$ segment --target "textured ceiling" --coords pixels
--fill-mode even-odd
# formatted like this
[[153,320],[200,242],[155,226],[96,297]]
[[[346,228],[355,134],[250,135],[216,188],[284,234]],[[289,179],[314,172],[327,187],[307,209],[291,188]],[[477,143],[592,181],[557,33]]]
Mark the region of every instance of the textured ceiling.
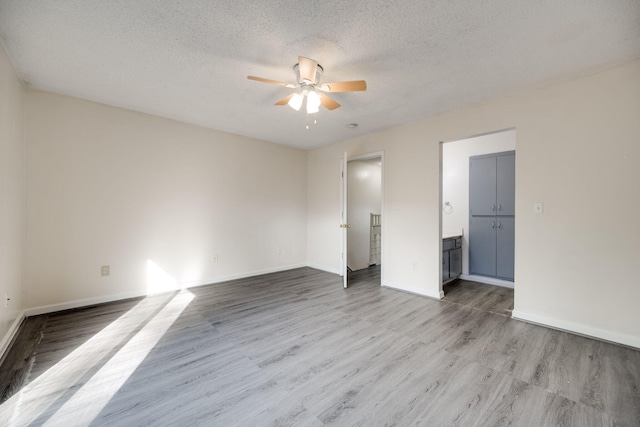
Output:
[[[31,87],[140,111],[265,140],[305,148],[324,145],[468,105],[476,104],[523,89],[569,78],[640,57],[640,0],[505,0],[501,1],[349,0],[302,1],[274,0],[251,1],[243,0],[62,0],[56,1],[0,0],[0,35],[22,79]],[[305,130],[306,113],[272,104],[290,93],[290,89],[247,80],[247,74],[294,83],[293,67],[299,54],[315,59],[324,67],[323,81],[367,80],[368,91],[331,94],[343,107],[333,111],[321,109],[315,126]],[[358,129],[347,129],[348,123],[359,123]]]

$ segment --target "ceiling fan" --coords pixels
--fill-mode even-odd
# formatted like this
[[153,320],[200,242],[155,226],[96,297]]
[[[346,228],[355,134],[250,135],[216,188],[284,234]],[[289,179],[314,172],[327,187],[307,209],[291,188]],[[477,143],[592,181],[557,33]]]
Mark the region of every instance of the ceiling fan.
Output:
[[300,88],[299,92],[295,92],[275,103],[275,105],[288,105],[296,111],[299,111],[306,96],[306,110],[307,114],[318,113],[320,104],[329,110],[334,110],[341,105],[323,92],[342,92],[365,91],[367,87],[365,80],[325,83],[321,83],[321,78],[324,68],[314,60],[299,55],[298,62],[293,68],[297,78],[297,83],[287,83],[254,76],[247,76],[248,79],[261,82],[278,85],[293,89]]

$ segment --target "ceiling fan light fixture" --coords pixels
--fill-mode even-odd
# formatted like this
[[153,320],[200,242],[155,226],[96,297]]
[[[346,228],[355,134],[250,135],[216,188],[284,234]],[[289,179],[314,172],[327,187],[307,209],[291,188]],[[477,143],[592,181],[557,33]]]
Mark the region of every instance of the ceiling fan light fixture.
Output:
[[330,111],[339,108],[341,105],[323,92],[345,92],[366,91],[366,83],[364,80],[348,81],[343,81],[328,83],[321,83],[324,69],[317,61],[303,56],[299,56],[298,61],[293,68],[296,76],[297,84],[292,84],[279,81],[248,75],[247,79],[293,89],[297,88],[300,90],[295,93],[291,93],[273,105],[283,105],[287,104],[293,109],[297,111],[301,109],[306,96],[307,130],[308,126],[309,115],[313,115],[314,123],[316,122],[315,117],[319,110],[320,105]]
[[302,95],[298,93],[293,94],[293,95],[288,102],[288,105],[295,110],[298,111],[300,110],[303,100],[303,95]]
[[307,113],[310,114],[316,113],[319,111],[319,107],[321,103],[320,98],[317,92],[316,92],[312,90],[308,92],[307,97]]

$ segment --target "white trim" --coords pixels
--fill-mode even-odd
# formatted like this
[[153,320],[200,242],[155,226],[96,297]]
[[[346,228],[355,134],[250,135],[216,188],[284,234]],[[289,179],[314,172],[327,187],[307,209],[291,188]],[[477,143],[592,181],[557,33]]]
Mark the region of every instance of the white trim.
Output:
[[441,290],[439,294],[432,293],[422,288],[420,288],[392,283],[387,281],[383,281],[381,285],[385,287],[418,295],[438,300],[441,300],[444,296],[444,294]]
[[446,143],[462,141],[464,140],[476,138],[484,136],[516,130],[516,129],[515,125],[511,127],[493,131],[489,131],[481,133],[474,135],[462,137],[457,137],[452,139],[441,141],[439,142],[443,143]]
[[350,157],[347,156],[347,162],[355,161],[360,160],[364,160],[376,158],[380,157],[381,159],[384,155],[384,150],[380,151],[378,151]]
[[[139,297],[144,297],[150,294],[144,291],[138,290],[128,292],[103,296],[71,301],[26,309],[23,314],[27,317],[50,313],[65,310],[83,307]],[[192,282],[181,283],[176,290],[209,285],[227,281],[257,276],[272,273],[290,270],[308,266],[305,264],[297,264],[287,266],[258,270],[246,273],[236,274]]]
[[624,345],[640,349],[640,337],[622,334],[560,319],[514,310],[512,313],[512,318],[522,321],[556,329],[571,333],[577,334],[610,342]]
[[[386,261],[385,260],[385,239],[386,233],[385,224],[386,220],[385,207],[385,194],[384,190],[385,186],[385,150],[377,151],[350,157],[346,154],[346,167],[348,167],[348,162],[371,159],[380,158],[381,164],[381,175],[380,190],[381,202],[380,211],[382,215],[381,220],[381,248],[380,267],[381,287],[383,282]],[[347,267],[347,248],[344,248],[344,267],[343,269],[346,273]],[[345,198],[343,209],[346,210],[346,205],[349,200]],[[345,181],[342,188],[346,188],[346,176]],[[347,235],[345,230],[344,239]],[[345,168],[344,172],[346,175],[347,171]]]
[[306,265],[307,267],[312,268],[326,272],[338,275],[338,276],[342,277],[342,274],[340,270],[318,265],[316,264],[311,263]]
[[129,292],[121,293],[104,296],[75,300],[61,303],[35,307],[24,310],[26,317],[30,317],[45,314],[66,310],[84,307],[111,302],[133,298],[147,296],[147,292],[137,291],[131,291]]
[[191,282],[187,282],[180,285],[182,289],[203,286],[233,280],[247,278],[267,274],[291,270],[299,268],[307,267],[307,263],[302,263],[285,266],[251,271],[251,272],[235,274]]
[[481,276],[473,275],[468,275],[460,274],[460,278],[464,280],[471,281],[503,287],[507,288],[514,289],[514,282],[493,278]]
[[[341,159],[340,199],[341,223],[343,227],[347,223],[348,213],[348,204],[347,194],[348,190],[348,155],[345,150]],[[348,234],[346,228],[342,228],[340,233],[341,237],[341,244],[340,248],[341,260],[341,266],[340,275],[343,280],[343,288],[348,288],[348,263],[347,259],[348,255]]]
[[13,339],[19,330],[22,323],[26,317],[25,311],[21,311],[11,325],[9,329],[0,342],[0,362],[4,358],[8,350]]

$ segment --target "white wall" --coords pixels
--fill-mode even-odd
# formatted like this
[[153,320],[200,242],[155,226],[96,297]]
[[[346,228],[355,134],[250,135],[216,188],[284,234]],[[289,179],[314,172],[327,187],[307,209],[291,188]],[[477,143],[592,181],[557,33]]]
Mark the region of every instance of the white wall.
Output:
[[[0,342],[2,337],[8,338],[7,334],[23,309],[22,294],[22,258],[24,234],[24,143],[23,128],[24,92],[22,84],[13,67],[3,45],[0,42]],[[10,299],[5,307],[5,295]],[[0,348],[0,354],[4,348]]]
[[307,225],[307,261],[309,266],[342,275],[341,265],[342,237],[339,225],[343,222],[341,216],[341,170],[344,153],[335,150],[332,155],[324,156],[314,156],[312,151],[308,153],[308,193],[307,206],[308,210]]
[[[205,284],[229,278],[306,265],[307,177],[307,155],[305,151],[54,94],[29,91],[27,97],[27,182],[26,299],[29,307],[106,300],[147,292],[149,270],[157,270],[180,285]],[[101,277],[101,265],[111,265],[111,276]],[[212,263],[213,254],[218,254],[219,262]]]
[[[309,244],[316,247],[309,254],[309,261],[338,271],[340,263],[340,236],[335,225],[339,223],[339,160],[345,150],[350,156],[385,150],[384,209],[385,223],[383,284],[436,297],[440,296],[440,141],[450,141],[503,129],[515,128],[517,132],[516,191],[515,316],[525,319],[634,346],[640,348],[640,288],[636,270],[640,263],[638,213],[640,209],[640,167],[640,60],[629,64],[575,80],[499,99],[483,105],[455,111],[309,152],[309,207],[322,206],[325,216],[309,216]],[[533,202],[544,202],[545,210],[541,216],[533,213]],[[323,183],[325,191],[313,191]]]
[[369,160],[356,160],[348,162],[347,173],[348,186],[347,197],[347,209],[348,223],[352,226],[348,231],[347,264],[353,271],[369,267],[370,258],[370,213],[381,214],[381,194],[381,172],[380,157],[373,162]]
[[443,208],[442,221],[442,236],[463,234],[462,252],[463,256],[463,274],[468,275],[469,255],[468,227],[469,223],[469,157],[484,154],[516,150],[516,130],[510,130],[451,142],[444,143],[442,149],[443,154],[442,173],[442,195],[443,205],[448,201],[452,210],[448,214]]

